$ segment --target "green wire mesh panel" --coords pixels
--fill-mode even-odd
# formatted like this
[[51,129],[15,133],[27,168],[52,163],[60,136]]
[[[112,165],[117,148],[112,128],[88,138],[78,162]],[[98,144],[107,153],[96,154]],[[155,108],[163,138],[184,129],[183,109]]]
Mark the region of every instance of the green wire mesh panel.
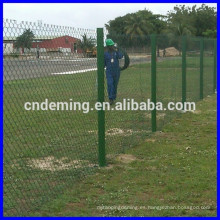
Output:
[[186,101],[188,102],[192,101],[194,102],[199,100],[200,98],[200,38],[194,38],[188,37],[187,40],[186,60]]
[[[132,106],[133,101],[138,103],[147,101],[150,97],[150,38],[146,36],[142,38],[134,37],[131,39],[129,36],[109,35],[107,37],[112,39],[119,47],[126,51],[130,59],[130,64],[128,68],[120,72],[120,77],[118,87],[116,102],[127,103],[122,105],[127,109],[123,111],[106,111],[105,115],[106,117],[106,145],[107,159],[113,157],[117,153],[123,153],[125,149],[136,145],[145,139],[149,135],[151,128],[151,116],[150,112],[138,110],[134,111],[128,110],[128,105]],[[109,98],[108,96],[107,85],[105,91],[105,99],[107,102]],[[122,59],[119,64],[123,67],[124,60]],[[117,104],[115,104],[110,107],[115,108]],[[107,84],[107,78],[106,80],[106,86]]]
[[[96,81],[96,60],[89,51],[83,50],[87,39],[94,47],[96,43],[96,31],[92,30],[25,22],[19,23],[8,20],[4,22],[4,215],[9,216],[27,216],[37,210],[43,205],[60,195],[77,180],[92,172],[97,166],[97,111],[92,111],[86,114],[79,110],[75,111],[71,110],[71,102],[90,102],[90,106],[97,100]],[[25,102],[42,104],[43,110],[24,110]],[[46,102],[65,102],[59,106],[60,110],[46,110]],[[80,107],[86,112],[86,105]],[[35,104],[35,109],[39,106]]]
[[204,97],[205,97],[213,93],[213,87],[214,65],[214,41],[211,39],[204,39]]
[[157,130],[161,130],[164,124],[171,121],[174,117],[178,115],[178,111],[174,110],[175,111],[169,111],[167,107],[169,102],[178,103],[176,102],[181,102],[181,93],[182,89],[181,84],[182,75],[181,44],[181,38],[177,38],[173,39],[170,35],[157,35],[157,102],[161,102],[166,110],[161,111],[157,111]]
[[[94,172],[98,165],[98,121],[97,112],[93,107],[97,100],[97,33],[93,30],[26,22],[17,23],[11,20],[4,20],[4,29],[3,33],[4,41],[4,108],[4,216],[31,216],[49,202],[74,186],[75,182]],[[105,111],[105,134],[107,162],[118,153],[123,153],[126,149],[137,145],[151,135],[151,111],[138,109],[131,111],[131,107],[141,103],[151,101],[151,48],[151,36],[117,35],[105,33],[105,38],[111,38],[130,57],[130,65],[120,73],[116,102],[121,102],[122,111],[113,110]],[[165,108],[169,102],[177,103],[182,101],[182,38],[168,34],[157,35],[157,63],[156,84],[157,102],[161,102]],[[200,99],[200,48],[201,38],[187,37],[186,67],[186,95],[187,101],[196,101]],[[214,41],[209,39],[204,39],[203,80],[204,97],[213,92],[214,72]],[[157,111],[157,130],[161,130],[163,125],[179,115],[181,111],[164,111]],[[107,80],[105,76],[105,101],[108,101]],[[121,59],[119,66],[123,67],[125,60]],[[110,107],[115,109],[116,103]]]

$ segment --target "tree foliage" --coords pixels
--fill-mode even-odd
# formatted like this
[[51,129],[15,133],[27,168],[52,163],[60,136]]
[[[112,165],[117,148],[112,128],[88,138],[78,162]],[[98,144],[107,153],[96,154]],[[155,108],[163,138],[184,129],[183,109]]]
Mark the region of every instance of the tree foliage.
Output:
[[82,40],[79,40],[78,42],[78,46],[81,50],[82,49],[84,56],[86,56],[86,52],[89,51],[93,50],[94,46],[95,48],[96,42],[95,44],[95,39],[91,37],[89,37],[85,34],[83,35],[82,36]]
[[205,36],[207,38],[216,38],[217,36],[217,31],[215,30],[208,30],[210,29],[207,30],[201,34],[203,34],[203,36]]
[[30,29],[26,29],[23,33],[24,34],[22,34],[16,38],[16,41],[14,46],[16,47],[14,48],[24,48],[22,49],[26,48],[30,49],[32,45],[32,43],[34,39],[34,37],[35,37],[33,33]]
[[181,36],[186,35],[196,36],[215,37],[216,29],[216,25],[217,15],[215,7],[210,7],[204,4],[197,8],[197,6],[187,7],[183,5],[175,6],[172,10],[167,12],[167,15],[154,14],[150,11],[146,10],[141,10],[135,13],[126,14],[125,16],[118,17],[113,20],[111,20],[105,25],[110,37],[115,41],[122,46],[126,47],[141,46],[149,44],[149,35],[154,33],[159,35],[158,44],[158,48],[163,48],[171,44],[179,48],[179,40]]
[[167,18],[168,16],[168,27],[172,29],[173,26],[176,26],[181,24],[183,26],[188,30],[191,35],[198,36],[203,36],[203,32],[207,30],[216,30],[217,15],[216,11],[214,7],[210,7],[204,4],[202,4],[202,6],[198,8],[195,5],[190,8],[191,7],[185,7],[184,5],[180,6],[175,6],[173,11],[169,12],[168,13]]

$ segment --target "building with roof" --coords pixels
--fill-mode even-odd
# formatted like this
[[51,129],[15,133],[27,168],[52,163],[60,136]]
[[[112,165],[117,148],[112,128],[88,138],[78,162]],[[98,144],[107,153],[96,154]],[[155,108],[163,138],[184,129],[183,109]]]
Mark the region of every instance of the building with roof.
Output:
[[52,39],[48,39],[41,41],[37,42],[33,42],[32,47],[33,48],[45,48],[47,52],[65,52],[78,53],[82,53],[82,51],[77,48],[77,44],[79,40],[79,39],[70,36],[64,35],[66,36],[57,37]]
[[[34,42],[32,44],[31,52],[36,52],[39,47],[39,52],[57,52],[76,53],[82,53],[82,49],[77,48],[77,42],[81,40],[78,39],[67,35],[63,36],[37,36],[34,38]],[[17,50],[14,48],[14,44],[16,40],[16,37],[6,37],[6,35],[3,39],[3,44],[4,54],[9,54],[15,52],[23,53],[24,51],[28,51],[28,49],[21,50]]]

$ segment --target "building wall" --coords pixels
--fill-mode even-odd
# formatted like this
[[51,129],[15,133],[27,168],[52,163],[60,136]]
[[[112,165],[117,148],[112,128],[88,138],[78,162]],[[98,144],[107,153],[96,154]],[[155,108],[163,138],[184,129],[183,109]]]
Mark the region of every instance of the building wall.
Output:
[[[30,48],[30,50],[26,48],[24,48],[24,53],[37,53],[37,48]],[[44,48],[39,48],[39,52],[42,53],[46,53],[46,49]]]
[[76,44],[78,40],[77,38],[74,38],[70,36],[63,36],[61,37],[55,38],[51,40],[45,40],[41,42],[35,42],[32,44],[32,48],[37,48],[38,45],[40,49],[41,48],[45,48],[47,51],[54,50],[58,50],[62,51],[64,49],[65,51],[76,52],[81,53],[82,51],[80,50],[74,51],[74,44]]
[[3,54],[9,54],[13,53],[14,49],[13,51],[13,43],[3,43]]

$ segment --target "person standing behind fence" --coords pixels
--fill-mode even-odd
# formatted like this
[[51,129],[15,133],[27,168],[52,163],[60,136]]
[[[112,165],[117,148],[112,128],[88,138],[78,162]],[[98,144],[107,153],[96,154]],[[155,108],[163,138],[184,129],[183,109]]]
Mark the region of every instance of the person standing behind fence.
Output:
[[115,99],[116,99],[117,93],[117,88],[120,76],[120,72],[119,59],[121,59],[123,58],[123,54],[119,51],[118,50],[116,46],[115,48],[115,44],[112,39],[107,39],[106,42],[107,49],[104,54],[104,58],[106,70],[107,86],[109,101],[109,102],[111,105],[113,104]]
[[163,57],[166,57],[166,49],[164,47],[163,53]]
[[40,52],[39,45],[37,45],[36,52],[37,52],[36,56],[37,54],[37,59],[41,58],[40,57]]

